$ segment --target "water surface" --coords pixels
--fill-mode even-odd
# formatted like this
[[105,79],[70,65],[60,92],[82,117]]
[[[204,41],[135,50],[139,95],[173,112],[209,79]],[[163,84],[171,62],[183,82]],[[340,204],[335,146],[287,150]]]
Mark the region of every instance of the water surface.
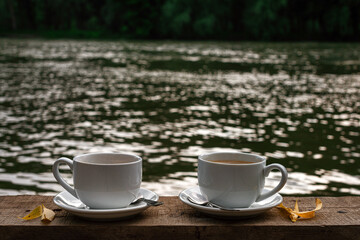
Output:
[[[268,163],[279,162],[289,170],[289,181],[281,193],[285,195],[360,195],[360,44],[328,43],[272,43],[112,41],[32,40],[0,39],[0,194],[53,194],[63,190],[55,181],[51,172],[51,164],[60,156],[72,157],[80,154],[94,152],[126,152],[140,155],[144,159],[143,170],[143,186],[162,195],[176,195],[182,190],[197,184],[196,157],[204,152],[235,150],[260,154],[268,157]],[[280,177],[279,173],[272,172],[266,182],[266,187],[275,186]],[[71,182],[71,172],[64,167],[64,176]]]

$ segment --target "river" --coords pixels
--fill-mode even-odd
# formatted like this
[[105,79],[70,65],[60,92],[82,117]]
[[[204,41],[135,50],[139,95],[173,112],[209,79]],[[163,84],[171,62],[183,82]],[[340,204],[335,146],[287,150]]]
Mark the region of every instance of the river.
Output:
[[[51,166],[54,160],[62,156],[71,157],[84,153],[99,152],[125,152],[137,154],[143,158],[143,187],[154,191],[161,195],[176,195],[182,190],[197,184],[196,164],[198,155],[207,152],[232,150],[255,153],[266,156],[268,164],[276,162],[284,165],[289,170],[289,180],[281,195],[324,196],[360,195],[360,43],[285,43],[229,42],[131,41],[99,41],[20,39],[0,39],[0,195],[33,194],[54,194],[63,190],[55,181],[51,172]],[[280,177],[279,172],[272,172],[266,182],[266,187],[275,186]],[[64,166],[63,176],[71,183],[71,171]]]

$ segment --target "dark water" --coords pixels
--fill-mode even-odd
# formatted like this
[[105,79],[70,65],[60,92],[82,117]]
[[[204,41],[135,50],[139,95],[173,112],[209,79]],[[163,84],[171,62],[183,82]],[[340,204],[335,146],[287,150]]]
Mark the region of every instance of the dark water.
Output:
[[[62,190],[53,177],[51,171],[52,162],[60,156],[71,157],[88,152],[126,152],[138,154],[144,159],[143,186],[163,195],[176,195],[182,190],[196,184],[196,157],[203,152],[226,150],[236,150],[261,154],[268,157],[268,163],[278,162],[286,166],[290,174],[287,186],[280,192],[285,195],[360,195],[360,44],[292,43],[149,42],[93,41],[55,41],[0,39],[0,194],[53,194]],[[279,173],[273,172],[266,183],[267,187],[274,186],[280,177]],[[64,176],[70,180],[71,172],[65,170]]]

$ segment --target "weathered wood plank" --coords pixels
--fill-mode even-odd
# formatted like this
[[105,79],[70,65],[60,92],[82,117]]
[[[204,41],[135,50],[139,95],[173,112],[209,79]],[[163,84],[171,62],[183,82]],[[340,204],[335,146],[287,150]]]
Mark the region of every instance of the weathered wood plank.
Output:
[[[202,214],[184,204],[176,197],[160,197],[165,205],[150,208],[134,218],[127,220],[111,222],[93,222],[76,217],[57,207],[52,201],[52,196],[1,196],[0,201],[0,239],[34,239],[38,238],[63,239],[101,239],[169,239],[173,240],[180,239],[266,239],[327,239],[360,239],[360,197],[321,197],[324,206],[316,215],[315,219],[302,220],[292,223],[281,209],[274,208],[263,214],[254,218],[238,220],[228,220],[216,219]],[[56,212],[56,217],[54,221],[48,224],[44,224],[38,219],[26,221],[16,218],[26,214],[41,203]],[[284,204],[288,206],[294,206],[295,199],[299,199],[300,210],[308,210],[315,207],[315,198],[311,197],[296,198],[292,197],[284,197]]]

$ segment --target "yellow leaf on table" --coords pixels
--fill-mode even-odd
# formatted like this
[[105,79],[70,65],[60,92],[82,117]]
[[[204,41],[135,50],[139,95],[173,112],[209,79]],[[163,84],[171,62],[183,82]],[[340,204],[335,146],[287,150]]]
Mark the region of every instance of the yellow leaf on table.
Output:
[[55,217],[55,213],[51,210],[47,208],[42,204],[43,205],[40,205],[30,212],[29,214],[22,218],[20,219],[29,220],[30,220],[41,217],[41,221],[47,222],[51,222],[54,218]]
[[296,222],[297,218],[298,220],[298,215],[296,215],[292,209],[287,207],[286,207],[281,203],[282,204],[278,205],[278,208],[281,208],[285,210],[289,213],[289,216],[292,222]]
[[299,210],[297,199],[293,210],[290,208],[286,207],[281,203],[279,206],[278,204],[278,208],[281,208],[287,211],[292,222],[296,222],[297,219],[311,218],[315,217],[315,211],[320,210],[322,207],[322,203],[320,199],[316,199],[316,207],[314,210],[301,212]]
[[31,220],[39,217],[43,215],[42,214],[43,210],[41,205],[40,205],[33,210],[27,215],[20,219],[28,220]]
[[294,207],[294,211],[299,212],[298,201],[297,199]]
[[311,218],[315,217],[315,211],[320,210],[322,208],[322,204],[321,200],[317,198],[316,201],[316,208],[310,211],[298,212],[295,211],[295,213],[299,215],[302,218]]
[[43,210],[41,218],[41,221],[47,222],[51,222],[54,218],[55,217],[55,213],[51,210],[47,208],[43,205],[42,204]]

